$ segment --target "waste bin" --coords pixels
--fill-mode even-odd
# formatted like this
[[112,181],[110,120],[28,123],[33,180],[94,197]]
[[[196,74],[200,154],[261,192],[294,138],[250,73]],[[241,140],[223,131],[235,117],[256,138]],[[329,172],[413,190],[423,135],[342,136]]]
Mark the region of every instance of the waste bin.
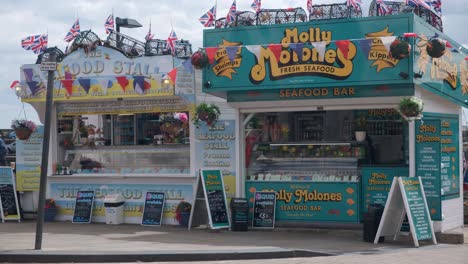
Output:
[[231,213],[231,230],[234,231],[247,231],[248,229],[248,223],[249,207],[247,199],[243,198],[232,198],[230,203]]
[[105,211],[106,219],[106,224],[120,224],[124,222],[124,205],[125,201],[121,194],[117,194],[115,195],[109,195],[105,197],[104,202]]
[[[368,208],[368,212],[364,214],[363,236],[363,240],[370,243],[373,243],[378,229],[383,212],[384,208],[384,206],[380,204],[370,204]],[[378,242],[382,242],[384,241],[384,237],[380,237]]]

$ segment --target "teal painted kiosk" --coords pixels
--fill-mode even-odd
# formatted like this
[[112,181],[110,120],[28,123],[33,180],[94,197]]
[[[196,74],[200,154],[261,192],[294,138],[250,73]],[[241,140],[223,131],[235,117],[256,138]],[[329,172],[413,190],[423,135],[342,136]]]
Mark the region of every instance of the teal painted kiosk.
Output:
[[[461,192],[461,110],[468,102],[468,66],[463,54],[468,54],[467,50],[414,13],[360,18],[347,18],[323,20],[301,19],[290,22],[260,25],[265,13],[256,15],[257,25],[246,26],[239,24],[204,31],[204,46],[211,63],[203,69],[202,92],[224,98],[236,112],[237,175],[236,182],[236,196],[248,198],[251,203],[256,191],[276,191],[276,226],[314,226],[320,224],[359,224],[370,204],[385,204],[393,177],[418,176],[422,179],[435,231],[440,232],[463,226],[463,210]],[[396,110],[401,100],[415,96],[424,102],[423,117],[407,120]],[[445,48],[443,56],[436,58],[431,47],[434,38],[450,42],[453,48]],[[401,42],[407,42],[412,46],[407,57],[402,54],[389,55],[389,51]],[[408,53],[408,47],[404,46],[400,53]]]

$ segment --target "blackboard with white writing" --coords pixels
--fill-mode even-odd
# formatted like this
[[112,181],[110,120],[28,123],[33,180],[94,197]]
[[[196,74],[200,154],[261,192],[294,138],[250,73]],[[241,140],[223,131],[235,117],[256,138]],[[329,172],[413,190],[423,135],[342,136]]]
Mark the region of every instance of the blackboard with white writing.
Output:
[[89,223],[91,222],[94,200],[94,191],[78,191],[77,194],[75,204],[74,213],[72,221],[74,223]]
[[252,224],[253,228],[274,228],[275,222],[276,192],[255,192],[254,199],[254,207],[253,220]]
[[221,170],[202,170],[202,182],[207,204],[209,217],[211,224],[211,228],[217,228],[230,227],[226,198]]
[[1,200],[0,206],[2,213],[0,216],[2,219],[2,221],[7,220],[20,220],[20,215],[17,196],[16,195],[15,185],[13,173],[11,167],[0,167],[0,202]]
[[165,193],[161,192],[147,192],[146,195],[143,215],[142,220],[142,225],[152,225],[161,226],[165,199]]

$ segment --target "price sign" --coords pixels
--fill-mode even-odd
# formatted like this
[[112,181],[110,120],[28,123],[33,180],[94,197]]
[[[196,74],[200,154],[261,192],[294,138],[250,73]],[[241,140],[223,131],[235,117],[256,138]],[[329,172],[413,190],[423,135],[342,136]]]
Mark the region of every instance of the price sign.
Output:
[[165,199],[165,193],[161,192],[147,192],[146,195],[143,215],[142,220],[142,225],[152,225],[161,226]]
[[276,192],[255,192],[254,201],[253,225],[253,228],[274,228],[275,222]]
[[89,223],[91,222],[93,206],[94,202],[94,191],[78,191],[77,193],[75,205],[74,213],[72,221],[74,223]]

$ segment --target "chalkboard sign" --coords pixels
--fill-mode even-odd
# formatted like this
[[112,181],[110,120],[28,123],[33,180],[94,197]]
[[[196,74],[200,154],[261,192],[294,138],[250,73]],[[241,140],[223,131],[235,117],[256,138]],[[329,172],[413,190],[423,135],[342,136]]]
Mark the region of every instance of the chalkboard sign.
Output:
[[0,210],[2,221],[3,222],[6,220],[20,220],[20,215],[18,201],[16,193],[15,183],[12,168],[10,167],[0,167]]
[[94,191],[78,191],[77,194],[75,204],[74,213],[72,221],[74,223],[89,223],[91,222],[94,200]]
[[152,225],[161,226],[165,199],[165,193],[161,192],[147,192],[146,195],[142,220],[141,225]]
[[379,238],[382,236],[393,236],[395,239],[401,230],[402,224],[406,216],[407,216],[409,227],[415,246],[419,247],[419,240],[432,240],[434,244],[437,244],[436,238],[433,229],[433,224],[431,220],[422,182],[420,177],[395,177],[393,181],[381,220],[378,228],[374,243],[378,243]]
[[252,224],[253,228],[274,228],[275,222],[276,192],[255,192],[254,199],[254,207],[253,219]]
[[215,229],[220,228],[230,228],[230,220],[228,216],[227,207],[227,203],[224,186],[222,174],[221,170],[201,170],[201,176],[205,197],[206,205],[208,209],[208,214],[211,228]]

